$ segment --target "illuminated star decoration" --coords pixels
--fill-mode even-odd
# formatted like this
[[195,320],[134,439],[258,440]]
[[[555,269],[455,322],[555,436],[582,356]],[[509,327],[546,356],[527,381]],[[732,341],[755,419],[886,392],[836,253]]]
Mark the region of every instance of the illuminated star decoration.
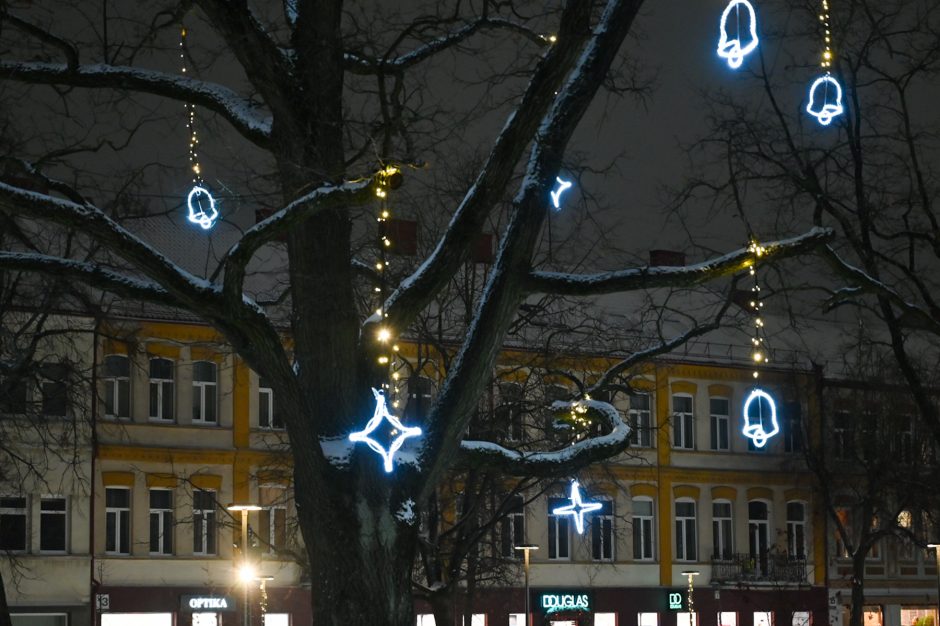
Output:
[[[809,91],[809,101],[806,108],[807,112],[817,118],[818,122],[824,126],[829,125],[833,118],[843,113],[842,96],[842,89],[838,81],[829,74],[816,78]],[[816,101],[821,101],[823,105],[818,105]],[[834,99],[834,103],[829,101]]]
[[[352,433],[349,437],[349,441],[366,443],[369,447],[383,458],[385,471],[390,474],[393,469],[393,458],[395,454],[402,446],[407,438],[419,436],[423,433],[420,427],[405,427],[399,419],[388,411],[384,392],[373,388],[372,391],[376,400],[376,407],[373,415],[362,431]],[[377,429],[383,420],[387,420],[395,430],[394,431],[397,435],[386,450],[381,443],[370,437],[371,433]]]
[[560,210],[560,196],[574,184],[572,182],[564,180],[560,177],[556,177],[556,180],[560,186],[555,190],[550,192],[553,205],[556,210]]
[[584,528],[584,518],[585,514],[598,510],[603,507],[601,503],[593,502],[584,502],[581,497],[578,481],[573,481],[571,486],[570,505],[557,508],[551,512],[555,515],[571,515],[574,519],[576,529],[579,534],[583,534]]
[[[775,403],[772,397],[766,392],[758,388],[753,390],[745,401],[743,411],[745,423],[743,429],[744,436],[750,439],[756,447],[761,448],[767,443],[768,439],[775,435],[779,432]],[[768,420],[763,414],[762,399],[770,409],[769,424],[769,431],[764,427]],[[751,415],[751,408],[756,402],[757,408],[756,415]]]
[[[757,21],[755,9],[748,0],[731,0],[722,13],[720,24],[720,37],[717,50],[718,56],[727,59],[729,67],[736,69],[742,65],[743,58],[757,47],[759,42],[757,31]],[[742,6],[746,9],[747,13],[748,38],[742,47],[741,19],[740,12]],[[732,10],[735,10],[735,18],[736,30],[734,38],[729,38],[727,30],[727,22]]]
[[197,185],[192,188],[187,197],[188,215],[188,220],[192,223],[197,224],[205,230],[211,229],[215,224],[220,212],[216,209],[216,201],[209,191],[203,186]]

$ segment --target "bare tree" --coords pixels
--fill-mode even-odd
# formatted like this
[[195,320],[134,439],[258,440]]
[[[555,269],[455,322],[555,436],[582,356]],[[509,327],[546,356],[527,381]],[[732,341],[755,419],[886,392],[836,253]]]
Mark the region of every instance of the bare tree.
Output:
[[[283,14],[255,12],[245,3],[217,0],[164,2],[148,15],[136,14],[73,34],[63,23],[66,18],[39,6],[31,13],[2,12],[4,57],[0,72],[10,93],[29,96],[33,85],[53,85],[56,97],[43,118],[74,114],[69,107],[83,88],[100,95],[121,120],[144,107],[145,95],[196,104],[238,133],[282,206],[245,231],[201,277],[183,269],[112,212],[91,201],[77,176],[67,184],[52,181],[52,173],[77,171],[75,160],[49,158],[48,192],[27,190],[10,179],[0,185],[0,212],[17,223],[72,232],[98,254],[91,259],[47,250],[36,236],[37,250],[12,247],[0,252],[0,268],[51,274],[85,283],[122,299],[144,301],[187,311],[221,331],[238,355],[273,385],[289,436],[299,523],[311,569],[313,614],[317,624],[412,624],[412,573],[420,534],[417,514],[457,466],[538,478],[563,475],[623,450],[629,430],[609,404],[593,401],[582,404],[605,424],[606,435],[586,438],[562,450],[516,451],[494,442],[468,441],[465,433],[521,304],[545,294],[581,297],[654,288],[691,287],[741,271],[754,261],[747,248],[682,268],[643,267],[593,274],[567,274],[534,269],[547,214],[548,193],[562,167],[568,142],[611,71],[641,7],[642,0],[569,1],[559,10],[513,3],[435,3],[402,20],[379,9],[308,0],[285,1]],[[450,223],[422,264],[398,282],[365,270],[371,263],[354,258],[370,200],[390,186],[388,164],[417,167],[448,127],[440,106],[422,109],[419,103],[437,98],[427,78],[434,63],[449,58],[473,64],[506,121],[487,147],[472,181],[447,207]],[[339,459],[324,452],[323,445],[344,441],[374,409],[373,389],[387,384],[394,340],[404,337],[460,269],[487,221],[498,211],[505,211],[496,257],[430,412],[414,459],[389,476],[364,446]],[[278,297],[269,303],[245,285],[258,253],[281,239],[287,243]],[[205,30],[204,65],[183,77],[154,69],[177,62],[181,49],[173,35],[187,14]],[[770,261],[805,251],[831,237],[824,228],[765,246]],[[715,326],[707,319],[646,350],[655,355]],[[20,155],[33,161],[52,152],[57,133],[46,130]],[[495,58],[482,54],[485,38],[495,33],[510,52],[497,71],[488,66]],[[362,275],[386,297],[377,305],[361,295]],[[75,109],[107,128],[97,101]],[[281,321],[288,322],[294,345],[290,355],[282,342]],[[601,377],[606,383],[634,362],[631,357]],[[192,76],[231,76],[231,87]],[[117,25],[125,25],[124,40],[115,44]],[[506,204],[510,184],[518,189]]]

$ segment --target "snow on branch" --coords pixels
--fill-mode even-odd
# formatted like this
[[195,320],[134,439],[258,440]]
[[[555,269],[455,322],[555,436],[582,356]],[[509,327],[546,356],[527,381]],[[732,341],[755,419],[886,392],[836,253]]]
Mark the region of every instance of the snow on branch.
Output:
[[34,62],[1,61],[0,66],[0,77],[28,83],[65,85],[89,88],[106,88],[144,92],[200,105],[225,117],[235,129],[255,144],[262,146],[268,144],[271,134],[271,119],[260,115],[258,106],[224,86],[189,78],[136,67],[100,64],[71,67],[65,64]]
[[[554,272],[530,272],[526,287],[528,292],[549,293],[561,295],[582,296],[630,291],[641,289],[694,286],[717,278],[742,271],[752,265],[754,255],[745,247],[720,257],[699,263],[681,267],[668,267],[652,266],[586,275],[570,274]],[[796,237],[761,244],[765,249],[761,262],[794,256],[807,252],[831,240],[835,232],[830,228],[815,227],[805,233]]]
[[126,298],[175,306],[177,303],[165,289],[155,283],[128,276],[93,263],[40,254],[0,251],[0,268],[7,270],[42,273],[60,277],[73,278],[83,283]]
[[629,444],[630,427],[622,420],[620,413],[609,403],[593,400],[582,400],[575,402],[557,401],[550,406],[553,411],[559,412],[579,406],[587,409],[589,415],[601,419],[610,430],[608,434],[583,440],[561,450],[544,452],[525,452],[513,450],[492,442],[482,441],[463,441],[460,446],[458,465],[495,467],[512,476],[555,477],[570,473],[591,463],[608,458],[624,450]]
[[371,193],[373,178],[367,178],[335,186],[329,185],[318,188],[294,200],[245,232],[239,241],[230,248],[218,270],[213,275],[213,280],[221,269],[225,269],[224,290],[227,295],[236,295],[240,297],[246,267],[252,257],[263,245],[284,234],[303,221],[331,207],[348,206],[366,202],[372,197]]

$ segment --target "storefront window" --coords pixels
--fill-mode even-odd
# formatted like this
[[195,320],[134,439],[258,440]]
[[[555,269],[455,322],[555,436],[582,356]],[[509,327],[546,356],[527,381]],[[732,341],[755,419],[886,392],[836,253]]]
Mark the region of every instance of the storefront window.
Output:
[[616,613],[595,613],[594,618],[594,626],[617,626]]
[[13,626],[68,626],[68,616],[65,614],[11,614]]
[[101,621],[101,626],[173,626],[173,615],[170,613],[103,613],[100,615]]
[[219,626],[218,614],[214,613],[192,613],[192,626]]
[[937,624],[936,617],[936,613],[934,609],[922,608],[901,608],[901,626],[933,626]]
[[416,626],[436,626],[433,614],[418,614],[416,621]]
[[792,626],[811,626],[812,622],[812,614],[809,612],[794,612],[792,618]]
[[658,626],[658,613],[639,613],[637,622],[639,626]]
[[685,611],[676,613],[676,620],[677,626],[698,626],[698,617],[697,613],[690,613]]
[[773,615],[771,612],[763,611],[759,611],[753,613],[753,626],[773,626]]
[[279,613],[267,613],[264,617],[263,626],[290,626],[289,614]]
[[[486,626],[486,614],[472,614],[471,618],[471,622],[470,626]],[[465,620],[463,617],[461,623],[466,626]]]
[[509,622],[508,626],[525,626],[525,613],[514,613],[509,615]]
[[734,612],[719,612],[718,617],[718,626],[737,626],[737,614]]

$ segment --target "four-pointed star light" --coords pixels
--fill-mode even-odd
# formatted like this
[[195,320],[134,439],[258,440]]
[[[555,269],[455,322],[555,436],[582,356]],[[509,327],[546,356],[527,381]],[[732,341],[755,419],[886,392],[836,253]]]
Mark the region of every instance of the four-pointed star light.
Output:
[[556,508],[551,512],[555,515],[571,515],[574,519],[575,524],[578,534],[583,534],[584,528],[584,518],[585,514],[598,510],[602,507],[602,503],[592,502],[584,502],[581,496],[578,481],[573,481],[571,486],[570,505]]
[[[402,446],[407,438],[418,436],[422,434],[421,428],[404,426],[399,419],[388,411],[385,394],[381,391],[373,388],[372,390],[376,400],[375,412],[363,430],[350,434],[349,440],[355,442],[363,442],[383,458],[385,472],[390,473],[393,469],[393,459],[395,454]],[[378,441],[369,436],[380,426],[383,420],[387,420],[394,429],[396,435],[389,445],[387,449]]]

